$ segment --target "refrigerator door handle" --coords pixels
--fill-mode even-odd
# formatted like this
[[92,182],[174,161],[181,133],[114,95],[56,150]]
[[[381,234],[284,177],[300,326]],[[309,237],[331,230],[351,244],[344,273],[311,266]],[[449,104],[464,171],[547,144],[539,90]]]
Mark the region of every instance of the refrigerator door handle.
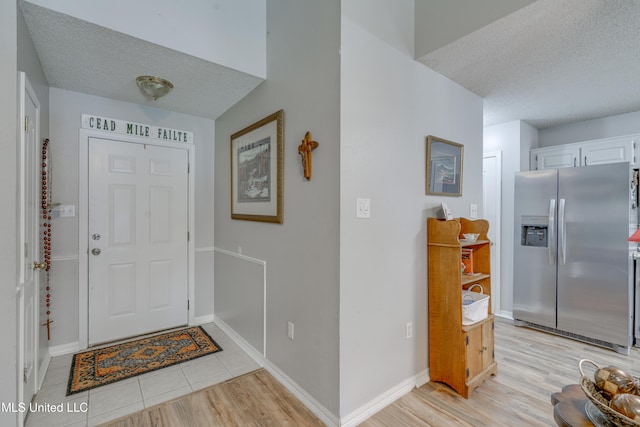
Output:
[[566,232],[565,209],[566,200],[561,198],[559,202],[558,217],[558,237],[559,247],[559,263],[563,265],[566,264]]
[[548,239],[548,257],[550,265],[554,265],[555,259],[556,249],[556,243],[555,232],[556,228],[555,224],[556,220],[555,214],[556,208],[556,199],[550,199],[549,208],[549,221],[548,228],[549,232]]

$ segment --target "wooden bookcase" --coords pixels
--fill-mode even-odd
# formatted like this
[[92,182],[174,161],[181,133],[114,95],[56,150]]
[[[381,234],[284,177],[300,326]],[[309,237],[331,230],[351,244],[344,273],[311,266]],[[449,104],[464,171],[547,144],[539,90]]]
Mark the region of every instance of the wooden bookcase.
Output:
[[[462,325],[462,290],[469,288],[472,284],[479,283],[483,289],[483,293],[491,296],[490,245],[487,235],[489,224],[487,220],[468,220],[462,217],[447,221],[428,217],[428,294],[429,374],[431,380],[447,384],[467,399],[470,392],[484,382],[489,376],[497,374],[497,366],[494,355],[494,316],[489,305],[487,318],[471,325]],[[475,276],[463,275],[461,265],[462,247],[473,248],[473,265]],[[464,233],[479,233],[479,239],[473,243],[461,242]]]

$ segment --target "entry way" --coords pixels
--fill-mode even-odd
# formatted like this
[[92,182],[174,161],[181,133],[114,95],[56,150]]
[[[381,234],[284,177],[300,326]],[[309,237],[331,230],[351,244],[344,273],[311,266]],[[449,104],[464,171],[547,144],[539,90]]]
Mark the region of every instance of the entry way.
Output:
[[105,342],[188,324],[188,171],[189,155],[187,150],[95,137],[90,137],[88,143],[88,291],[89,345]]

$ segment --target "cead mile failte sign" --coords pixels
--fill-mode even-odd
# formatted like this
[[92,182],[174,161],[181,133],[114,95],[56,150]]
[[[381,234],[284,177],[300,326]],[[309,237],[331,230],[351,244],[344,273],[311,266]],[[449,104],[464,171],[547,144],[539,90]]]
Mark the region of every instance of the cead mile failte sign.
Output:
[[179,130],[141,124],[127,121],[86,114],[82,114],[81,127],[85,129],[99,130],[119,134],[135,136],[163,141],[193,144],[193,133],[188,131]]

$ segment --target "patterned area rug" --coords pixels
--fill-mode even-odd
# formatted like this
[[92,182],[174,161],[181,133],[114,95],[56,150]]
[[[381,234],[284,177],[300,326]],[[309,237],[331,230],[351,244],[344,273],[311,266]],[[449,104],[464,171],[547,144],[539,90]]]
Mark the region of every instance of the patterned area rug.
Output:
[[221,351],[223,349],[200,327],[193,327],[107,347],[79,353],[74,355],[72,362],[67,391],[67,396],[124,379]]

